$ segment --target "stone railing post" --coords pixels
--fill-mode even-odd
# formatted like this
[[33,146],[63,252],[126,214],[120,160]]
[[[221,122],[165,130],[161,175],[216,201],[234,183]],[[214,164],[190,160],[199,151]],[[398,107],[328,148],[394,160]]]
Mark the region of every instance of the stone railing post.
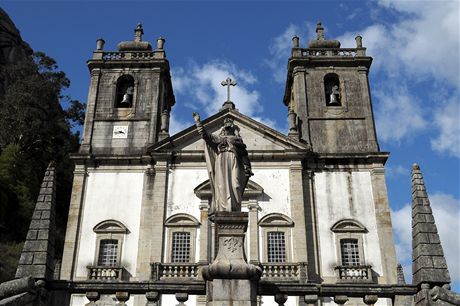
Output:
[[96,300],[97,302],[100,298],[100,296],[99,292],[92,291],[90,292],[86,292],[86,297],[90,302],[84,305],[87,306],[96,306]]
[[372,306],[377,302],[378,298],[378,296],[376,295],[365,295],[363,299],[363,300],[366,305],[370,305]]
[[128,292],[116,292],[115,295],[116,298],[119,303],[116,304],[116,306],[126,306],[126,301],[128,301],[130,297],[130,293]]
[[147,301],[146,306],[157,306],[159,305],[158,301],[159,302],[161,295],[156,291],[150,291],[152,292],[148,292],[145,294]]
[[185,303],[188,299],[188,293],[177,293],[175,294],[176,300],[180,303],[175,306],[185,306]]
[[319,297],[317,296],[319,295],[313,294],[311,295],[305,295],[304,298],[304,302],[305,302],[307,306],[314,306],[316,302],[317,302]]
[[347,296],[345,295],[338,295],[334,297],[334,302],[338,305],[345,305],[345,303],[349,300]]
[[288,295],[281,293],[277,293],[277,295],[276,293],[274,297],[276,304],[277,302],[279,306],[283,306],[286,301],[287,301],[288,297]]

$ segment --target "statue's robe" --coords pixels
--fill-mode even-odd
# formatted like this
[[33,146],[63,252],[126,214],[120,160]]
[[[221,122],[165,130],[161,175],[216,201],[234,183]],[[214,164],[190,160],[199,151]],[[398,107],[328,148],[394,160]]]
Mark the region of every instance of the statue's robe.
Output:
[[216,136],[204,132],[203,137],[206,143],[205,150],[206,163],[209,174],[213,199],[210,211],[211,214],[216,211],[241,211],[241,204],[244,191],[248,181],[249,176],[245,170],[251,167],[246,149],[246,145],[242,141],[241,137],[233,135],[222,135]]

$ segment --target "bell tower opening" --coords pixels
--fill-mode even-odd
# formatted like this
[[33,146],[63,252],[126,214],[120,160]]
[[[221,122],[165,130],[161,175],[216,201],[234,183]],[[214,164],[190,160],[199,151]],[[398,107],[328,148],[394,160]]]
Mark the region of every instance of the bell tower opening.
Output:
[[116,98],[115,107],[118,108],[128,108],[132,107],[133,103],[134,85],[134,78],[130,75],[122,75],[117,81]]
[[334,73],[328,73],[324,78],[324,88],[325,92],[326,104],[328,106],[341,106],[340,95],[340,83],[338,75]]

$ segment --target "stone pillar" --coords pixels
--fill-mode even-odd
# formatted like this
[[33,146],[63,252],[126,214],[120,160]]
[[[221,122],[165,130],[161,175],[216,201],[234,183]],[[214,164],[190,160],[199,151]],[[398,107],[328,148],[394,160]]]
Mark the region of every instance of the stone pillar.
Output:
[[144,173],[143,190],[140,219],[139,241],[139,245],[137,257],[136,280],[143,281],[150,279],[151,269],[150,265],[151,263],[151,258],[152,246],[155,235],[156,236],[153,230],[153,224],[154,217],[157,212],[154,208],[154,199],[156,195],[154,192],[155,172],[153,166],[148,166]]
[[293,109],[299,118],[298,122],[299,126],[297,127],[301,134],[301,138],[311,145],[311,142],[309,132],[308,122],[307,122],[309,114],[308,113],[306,79],[306,69],[302,67],[295,67],[293,70],[293,92],[295,101],[295,105]]
[[216,226],[216,239],[219,245],[217,255],[213,263],[203,269],[203,278],[208,281],[212,281],[213,292],[208,294],[208,300],[211,301],[208,305],[217,306],[232,305],[237,306],[257,306],[257,284],[262,272],[261,268],[247,263],[244,248],[244,240],[248,222],[248,213],[242,212],[216,212],[213,217],[213,221]]
[[249,249],[250,259],[250,263],[257,265],[260,263],[259,250],[259,242],[258,219],[258,212],[259,206],[257,201],[253,200],[248,204],[249,214],[249,228],[250,244]]
[[305,206],[303,184],[302,165],[301,161],[292,161],[290,166],[289,173],[290,194],[291,216],[295,225],[292,232],[293,250],[293,262],[308,262],[307,251],[307,240],[305,218]]
[[209,199],[202,199],[199,207],[200,211],[200,224],[201,222],[200,231],[200,237],[199,242],[200,246],[199,257],[199,263],[204,265],[209,263],[210,260],[209,255],[208,239],[209,235],[208,231],[209,231],[208,213],[209,207],[208,202],[209,204]]
[[368,75],[369,70],[363,66],[358,67],[358,74],[361,86],[361,90],[362,100],[363,101],[362,105],[366,110],[366,118],[365,123],[366,121],[367,139],[368,140],[367,147],[368,151],[379,151],[379,146],[377,140],[376,132],[372,107],[370,89]]
[[384,282],[387,284],[395,284],[397,281],[397,264],[395,247],[391,222],[391,218],[388,200],[388,197],[386,185],[383,164],[374,164],[373,168],[371,171],[371,180],[375,211],[375,215],[377,223],[377,231],[379,239],[380,250],[383,272]]
[[78,242],[78,234],[80,228],[85,186],[87,175],[86,166],[82,165],[77,165],[75,166],[72,191],[69,208],[68,218],[65,237],[61,269],[60,278],[62,280],[71,280],[74,275],[75,262]]
[[101,69],[93,69],[91,72],[90,88],[89,91],[87,103],[88,103],[85,118],[83,134],[82,141],[79,152],[85,154],[91,153],[91,141],[93,130],[94,123],[94,119],[96,111],[97,100],[101,75]]

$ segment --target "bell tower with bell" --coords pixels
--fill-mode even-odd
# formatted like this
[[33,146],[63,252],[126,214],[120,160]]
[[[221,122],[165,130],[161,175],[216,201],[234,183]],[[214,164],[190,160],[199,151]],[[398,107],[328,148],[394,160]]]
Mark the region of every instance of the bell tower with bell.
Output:
[[356,36],[356,48],[341,48],[339,41],[325,39],[323,26],[319,22],[316,28],[317,38],[308,42],[308,48],[300,48],[298,36],[293,38],[292,54],[288,64],[288,74],[285,91],[284,102],[289,108],[289,135],[299,138],[309,144],[314,153],[375,153],[380,151],[376,136],[368,78],[368,73],[373,59],[366,55],[366,49],[362,45],[362,36]]
[[78,154],[85,155],[116,155],[133,156],[145,153],[147,147],[169,136],[169,117],[171,108],[175,102],[171,81],[169,64],[164,49],[164,39],[160,37],[154,50],[149,42],[142,40],[143,32],[142,24],[138,24],[134,31],[134,40],[119,42],[117,51],[104,51],[104,39],[98,39],[96,49],[88,63],[91,76],[86,115],[82,143]]

